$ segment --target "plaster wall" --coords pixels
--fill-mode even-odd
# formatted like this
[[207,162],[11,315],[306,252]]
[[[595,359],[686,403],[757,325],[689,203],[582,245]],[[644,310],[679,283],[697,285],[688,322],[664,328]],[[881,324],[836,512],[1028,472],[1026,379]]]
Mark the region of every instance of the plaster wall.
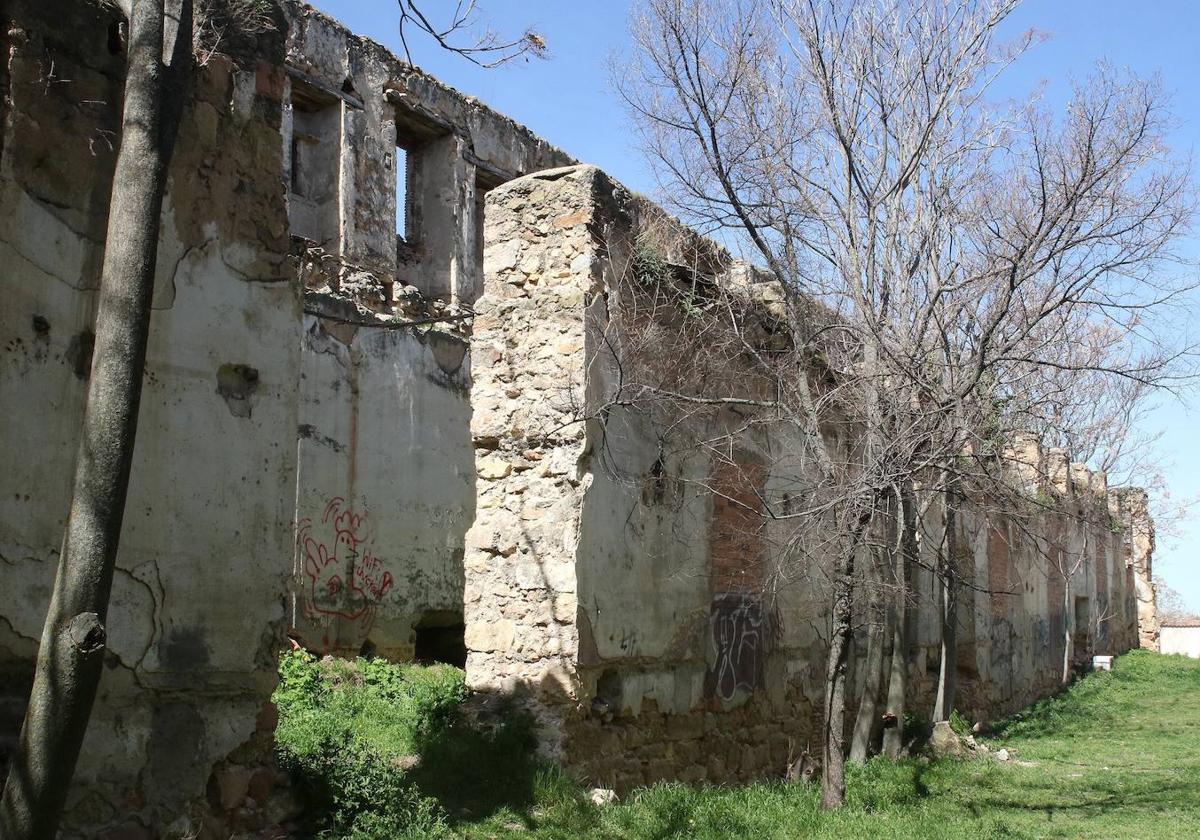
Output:
[[300,396],[296,507],[297,543],[292,625],[303,644],[313,650],[354,656],[363,651],[401,660],[413,659],[414,628],[422,619],[461,616],[463,539],[475,507],[475,475],[470,443],[469,364],[465,339],[445,332],[382,328],[372,324],[349,325],[308,314],[305,318],[299,382]]
[[1160,628],[1160,652],[1167,654],[1177,654],[1200,659],[1200,626],[1173,626],[1165,624]]
[[[218,56],[198,72],[169,175],[137,440],[110,611],[104,675],[68,802],[65,833],[98,836],[108,829],[199,825],[214,766],[235,761],[248,777],[268,762],[273,664],[285,623],[284,599],[289,573],[297,404],[294,382],[300,355],[300,295],[287,262],[286,215],[277,174],[281,170],[278,105],[260,91],[256,67]],[[31,666],[62,541],[85,394],[124,58],[106,49],[112,14],[91,3],[18,2],[5,8],[6,98],[0,178],[0,256],[5,303],[0,309],[0,403],[5,409],[4,444],[0,449],[0,656],[12,673]],[[235,208],[217,218],[212,206]]]

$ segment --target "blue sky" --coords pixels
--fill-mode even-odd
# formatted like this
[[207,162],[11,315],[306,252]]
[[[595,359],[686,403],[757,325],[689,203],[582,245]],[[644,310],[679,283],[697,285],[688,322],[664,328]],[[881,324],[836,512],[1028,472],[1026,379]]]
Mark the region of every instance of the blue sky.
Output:
[[[521,122],[578,159],[598,165],[636,191],[655,193],[653,175],[633,143],[630,127],[609,82],[608,59],[627,50],[626,26],[630,0],[480,0],[480,4],[501,31],[517,32],[530,23],[547,39],[551,58],[484,70],[437,50],[428,42],[412,42],[415,62],[438,78]],[[1006,24],[1012,36],[1031,27],[1052,36],[1009,72],[999,93],[1013,97],[1025,96],[1044,81],[1048,100],[1054,104],[1065,97],[1069,77],[1085,75],[1102,58],[1142,75],[1159,73],[1173,97],[1173,111],[1180,125],[1171,139],[1176,150],[1187,155],[1200,150],[1200,3],[1195,0],[1155,0],[1133,4],[1130,0],[1028,0]],[[1164,397],[1145,421],[1145,430],[1164,434],[1158,445],[1166,465],[1165,477],[1175,500],[1200,496],[1200,402],[1194,395],[1185,404]],[[1193,548],[1200,542],[1200,512],[1198,508],[1182,523],[1178,537],[1160,537],[1155,571],[1200,611],[1200,558]],[[398,50],[397,13],[393,0],[309,0],[359,33]],[[1200,234],[1184,245],[1189,257],[1200,261]],[[1190,333],[1200,335],[1199,304],[1189,313]],[[445,0],[428,0],[428,8],[434,9]]]

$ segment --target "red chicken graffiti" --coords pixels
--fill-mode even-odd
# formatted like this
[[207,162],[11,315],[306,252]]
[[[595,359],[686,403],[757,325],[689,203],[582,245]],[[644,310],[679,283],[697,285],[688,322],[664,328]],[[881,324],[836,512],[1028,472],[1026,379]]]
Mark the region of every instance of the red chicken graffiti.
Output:
[[322,520],[329,542],[324,542],[314,537],[312,519],[305,518],[300,521],[297,536],[297,547],[303,555],[304,569],[310,583],[306,606],[311,616],[337,617],[360,623],[364,632],[370,628],[379,602],[395,582],[392,574],[384,569],[381,560],[370,552],[370,548],[375,536],[368,523],[368,515],[356,513],[341,497],[333,497],[327,505]]

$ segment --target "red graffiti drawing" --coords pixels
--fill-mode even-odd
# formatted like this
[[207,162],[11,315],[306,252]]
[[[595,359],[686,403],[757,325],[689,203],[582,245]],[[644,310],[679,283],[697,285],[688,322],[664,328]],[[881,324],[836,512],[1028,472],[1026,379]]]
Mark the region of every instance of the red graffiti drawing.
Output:
[[305,573],[309,580],[306,608],[311,617],[336,617],[360,623],[365,632],[373,621],[378,603],[394,583],[393,575],[384,569],[381,560],[371,553],[370,545],[374,540],[374,534],[369,527],[367,514],[356,513],[341,497],[333,497],[327,505],[322,519],[328,543],[314,536],[311,518],[300,520],[297,536],[297,547],[303,555]]

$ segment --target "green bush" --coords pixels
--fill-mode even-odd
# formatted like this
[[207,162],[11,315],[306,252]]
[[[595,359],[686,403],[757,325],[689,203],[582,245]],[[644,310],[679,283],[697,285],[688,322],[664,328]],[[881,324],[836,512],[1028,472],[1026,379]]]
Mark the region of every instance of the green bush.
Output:
[[434,836],[444,826],[444,814],[440,806],[411,783],[408,772],[423,752],[444,732],[467,694],[462,671],[448,666],[399,666],[379,660],[319,660],[303,651],[284,654],[280,664],[280,683],[273,697],[280,714],[276,735],[278,759],[328,825],[331,836],[360,839],[404,836]]

